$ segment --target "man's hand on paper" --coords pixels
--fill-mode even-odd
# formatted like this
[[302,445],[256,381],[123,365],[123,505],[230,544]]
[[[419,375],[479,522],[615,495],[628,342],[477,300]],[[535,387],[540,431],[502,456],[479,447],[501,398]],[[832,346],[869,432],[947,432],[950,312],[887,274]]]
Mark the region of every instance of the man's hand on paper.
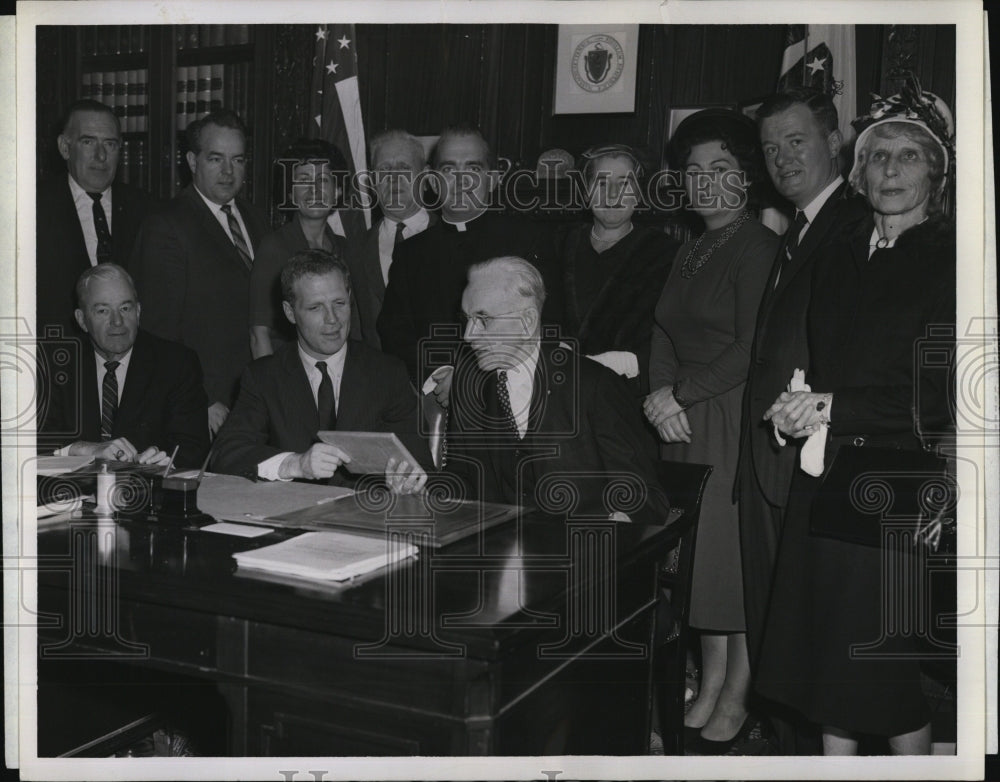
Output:
[[134,461],[137,455],[137,450],[126,437],[121,437],[97,443],[93,442],[79,441],[70,445],[66,453],[75,456],[91,456],[97,459],[129,462]]
[[298,454],[291,454],[282,462],[278,472],[279,478],[287,480],[298,478],[313,480],[328,478],[343,464],[350,462],[350,457],[340,449],[335,446],[324,443],[316,443],[305,452]]
[[418,465],[410,466],[409,461],[397,461],[394,457],[390,457],[386,463],[385,480],[391,491],[397,494],[414,494],[422,491],[427,481],[427,473]]

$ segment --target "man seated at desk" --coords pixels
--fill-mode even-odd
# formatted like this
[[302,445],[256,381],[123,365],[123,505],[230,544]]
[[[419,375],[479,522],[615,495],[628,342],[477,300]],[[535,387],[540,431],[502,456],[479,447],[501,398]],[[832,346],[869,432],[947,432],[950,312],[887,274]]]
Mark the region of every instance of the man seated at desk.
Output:
[[[350,462],[350,455],[332,445],[316,441],[318,431],[331,430],[379,432],[395,432],[416,460],[430,463],[426,445],[417,434],[417,398],[401,361],[383,354],[357,340],[348,340],[351,318],[349,270],[342,259],[325,251],[312,249],[294,254],[281,271],[282,308],[297,330],[297,342],[284,344],[274,354],[254,360],[242,374],[239,396],[216,441],[212,466],[216,471],[267,480],[327,480],[342,485],[350,482],[340,468]],[[403,494],[422,490],[427,476],[419,464],[396,463],[390,459],[386,469],[386,481],[393,490]]]
[[59,445],[71,431],[79,434],[80,438],[60,448],[57,454],[91,456],[104,459],[166,465],[175,447],[179,448],[173,464],[178,467],[199,467],[209,449],[207,404],[199,361],[194,351],[139,330],[140,305],[132,278],[123,268],[110,262],[88,268],[80,275],[76,288],[78,306],[74,313],[77,323],[89,335],[92,351],[85,348],[77,366],[69,369],[74,376],[63,383],[53,383],[44,413],[40,441]]
[[529,261],[508,255],[470,266],[462,301],[465,340],[472,349],[468,360],[458,360],[451,389],[451,413],[449,417],[447,470],[462,480],[468,493],[480,500],[532,506],[551,516],[610,518],[656,524],[665,524],[669,507],[653,469],[653,444],[643,428],[638,405],[622,378],[599,363],[575,355],[555,340],[542,340],[540,315],[546,295],[541,274]]

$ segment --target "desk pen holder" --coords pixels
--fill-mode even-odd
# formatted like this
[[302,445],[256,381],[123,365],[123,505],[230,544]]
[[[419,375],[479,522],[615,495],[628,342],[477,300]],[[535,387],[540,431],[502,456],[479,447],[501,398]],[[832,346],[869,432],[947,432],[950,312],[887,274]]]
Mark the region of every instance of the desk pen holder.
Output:
[[197,505],[197,493],[199,482],[196,478],[184,478],[172,477],[158,477],[154,479],[153,502],[153,510],[160,517],[185,521],[200,514]]

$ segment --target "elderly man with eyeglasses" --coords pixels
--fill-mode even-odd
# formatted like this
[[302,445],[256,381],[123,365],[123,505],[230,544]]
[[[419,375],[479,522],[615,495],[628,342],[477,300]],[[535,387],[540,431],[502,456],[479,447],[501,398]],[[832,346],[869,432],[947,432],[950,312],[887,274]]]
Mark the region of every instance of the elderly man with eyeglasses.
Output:
[[547,292],[536,266],[518,257],[504,256],[471,265],[462,298],[463,338],[470,349],[456,365],[452,383],[446,471],[456,478],[467,497],[535,507],[545,515],[561,519],[591,517],[659,524],[665,523],[669,505],[655,478],[652,449],[643,429],[639,410],[624,380],[601,364],[580,358],[554,338],[544,339],[541,314]]

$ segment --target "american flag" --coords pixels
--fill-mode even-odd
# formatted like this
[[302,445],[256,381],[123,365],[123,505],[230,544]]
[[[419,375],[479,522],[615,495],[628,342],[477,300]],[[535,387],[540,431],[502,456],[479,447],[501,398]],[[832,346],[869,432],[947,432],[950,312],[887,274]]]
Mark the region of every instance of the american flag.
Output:
[[[318,27],[315,34],[311,103],[312,135],[332,143],[344,154],[353,175],[366,169],[366,145],[359,91],[356,40],[354,25],[332,24]],[[350,223],[353,215],[350,211],[339,212],[345,223]],[[364,209],[365,228],[370,227],[370,211]],[[349,237],[353,233],[351,224],[345,224],[346,233]]]
[[856,87],[856,55],[855,32],[853,25],[790,25],[787,30],[785,47],[778,84],[778,91],[800,87],[813,87],[832,95],[840,117],[840,128],[846,144],[855,134],[849,122],[857,116]]

